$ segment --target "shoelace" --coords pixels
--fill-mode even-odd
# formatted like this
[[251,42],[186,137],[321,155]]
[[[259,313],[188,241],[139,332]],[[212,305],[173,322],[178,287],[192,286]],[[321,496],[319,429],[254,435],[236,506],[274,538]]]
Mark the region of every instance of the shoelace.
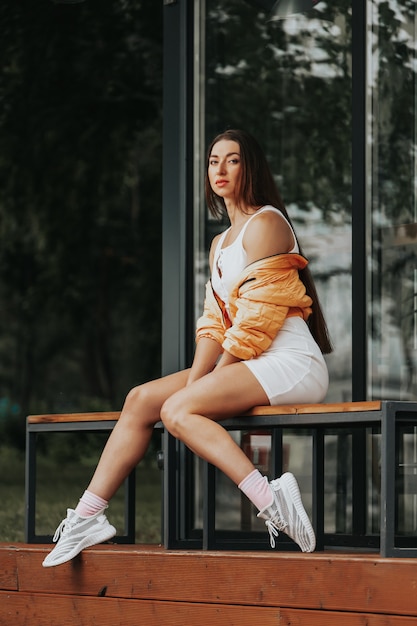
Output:
[[271,548],[275,548],[275,537],[278,537],[279,534],[278,529],[274,523],[270,520],[266,520],[265,523],[269,533],[270,541]]
[[270,519],[265,521],[265,524],[267,528],[269,533],[270,541],[271,548],[275,548],[276,543],[275,538],[279,536],[279,531],[284,531],[288,524],[280,517],[278,515],[274,520]]
[[[57,528],[53,537],[53,542],[57,542],[60,537],[65,534],[71,531],[75,524],[76,524],[76,520],[74,519],[69,520],[68,517],[61,522]],[[101,517],[97,517],[98,521],[102,521],[103,520],[103,516],[99,516]]]
[[57,528],[53,537],[53,542],[57,542],[61,535],[65,534],[65,533],[70,531],[74,524],[70,520],[66,519],[64,519],[59,525]]

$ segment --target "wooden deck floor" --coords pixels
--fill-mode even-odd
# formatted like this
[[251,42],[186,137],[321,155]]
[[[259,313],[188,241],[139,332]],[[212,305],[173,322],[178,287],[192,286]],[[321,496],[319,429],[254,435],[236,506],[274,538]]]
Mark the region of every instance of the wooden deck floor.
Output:
[[349,554],[324,551],[312,554],[268,552],[229,552],[169,551],[157,546],[128,546],[102,545],[85,551],[71,563],[48,569],[42,568],[41,563],[50,546],[20,544],[12,545],[0,544],[0,626],[138,626],[417,626],[417,561],[413,559],[384,559],[375,554]]

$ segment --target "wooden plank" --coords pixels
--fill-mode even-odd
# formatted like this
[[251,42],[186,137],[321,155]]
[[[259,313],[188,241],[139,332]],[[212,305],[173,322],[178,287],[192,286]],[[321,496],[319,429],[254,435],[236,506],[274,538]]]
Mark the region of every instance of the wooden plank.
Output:
[[260,415],[283,415],[315,413],[334,413],[353,412],[376,411],[381,409],[381,401],[365,401],[363,402],[343,402],[339,403],[305,404],[283,405],[257,406],[248,411],[245,415],[255,416]]
[[301,405],[296,405],[296,410],[297,414],[314,413],[332,413],[376,411],[381,409],[381,401],[365,401],[363,402],[347,402],[323,404]]
[[248,416],[280,415],[292,414],[296,414],[296,409],[295,405],[278,405],[272,406],[256,406],[244,414]]
[[263,626],[277,626],[281,625],[279,609],[266,607],[245,607],[176,602],[162,602],[100,597],[64,596],[48,594],[6,593],[0,592],[0,624],[17,626],[31,624],[35,625],[48,624],[48,626],[90,626],[100,624],[115,626],[137,626],[141,624],[148,626],[193,626],[211,624],[218,626],[252,626],[260,622]]
[[6,549],[5,551],[1,550],[0,553],[0,590],[18,590],[18,577],[16,559],[16,555],[15,551]]
[[134,600],[105,597],[67,596],[48,594],[31,594],[20,592],[0,592],[0,624],[19,626],[29,624],[47,624],[51,626],[94,626],[100,623],[124,626],[136,626],[141,623],[150,626],[192,626],[209,624],[215,626],[252,626],[256,624],[267,626],[353,626],[415,626],[415,618],[402,617],[393,615],[377,615],[358,613],[315,611],[305,611],[268,607],[194,603],[190,602],[170,602]]
[[256,406],[244,414],[248,416],[265,416],[282,415],[305,414],[311,413],[313,414],[324,413],[322,414],[335,413],[354,412],[377,411],[381,409],[381,401],[365,401],[363,402],[348,402],[321,404],[305,404],[283,405],[261,406]]
[[[103,545],[86,550],[72,562],[55,568],[41,568],[41,562],[51,547],[29,547],[18,551],[16,557],[19,579],[19,589],[28,593],[45,592],[97,596],[102,588],[107,587],[107,596],[155,600],[249,605],[321,610],[339,610],[355,612],[417,616],[417,571],[415,559],[384,559],[376,555],[351,555],[329,552],[312,554],[268,552],[243,552],[167,551],[156,546],[113,546]],[[0,568],[2,552],[0,548]]]
[[280,626],[415,626],[417,620],[413,617],[408,617],[393,615],[378,615],[366,613],[349,613],[330,611],[308,611],[293,609],[281,609],[281,617]]
[[81,413],[59,414],[54,414],[32,415],[28,416],[27,421],[29,424],[44,423],[81,422],[96,421],[107,421],[118,420],[120,416],[120,412],[94,412],[92,413]]
[[[291,405],[257,406],[244,414],[249,416],[284,415],[314,413],[329,413],[358,412],[380,410],[381,406],[381,401],[371,401],[367,402],[349,402],[322,404],[303,404]],[[90,413],[51,414],[35,415],[28,416],[27,420],[28,424],[45,423],[85,422],[92,421],[107,421],[118,420],[120,416],[120,412],[94,412]]]

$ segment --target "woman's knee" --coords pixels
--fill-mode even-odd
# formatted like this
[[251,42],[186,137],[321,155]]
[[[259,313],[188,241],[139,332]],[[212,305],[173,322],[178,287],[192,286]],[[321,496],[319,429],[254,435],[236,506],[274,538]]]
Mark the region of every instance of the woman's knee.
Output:
[[175,437],[179,437],[185,424],[186,411],[184,410],[184,406],[182,406],[175,394],[166,400],[162,406],[160,414],[161,420],[169,432]]
[[141,405],[143,402],[144,397],[144,393],[141,385],[131,389],[128,393],[125,399],[124,405],[123,409],[134,409]]
[[125,400],[122,413],[122,417],[132,417],[137,420],[152,424],[159,420],[159,416],[156,404],[157,404],[154,394],[147,383],[132,388],[128,393]]

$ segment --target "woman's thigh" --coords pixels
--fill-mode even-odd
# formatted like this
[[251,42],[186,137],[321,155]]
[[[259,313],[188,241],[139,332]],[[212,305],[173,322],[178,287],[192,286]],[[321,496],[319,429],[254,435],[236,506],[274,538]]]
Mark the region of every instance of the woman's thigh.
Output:
[[250,370],[242,363],[235,363],[215,370],[188,386],[171,395],[164,404],[163,414],[172,416],[175,414],[179,417],[185,414],[198,414],[214,420],[220,420],[247,410],[256,405],[269,405],[268,397],[260,384]]

